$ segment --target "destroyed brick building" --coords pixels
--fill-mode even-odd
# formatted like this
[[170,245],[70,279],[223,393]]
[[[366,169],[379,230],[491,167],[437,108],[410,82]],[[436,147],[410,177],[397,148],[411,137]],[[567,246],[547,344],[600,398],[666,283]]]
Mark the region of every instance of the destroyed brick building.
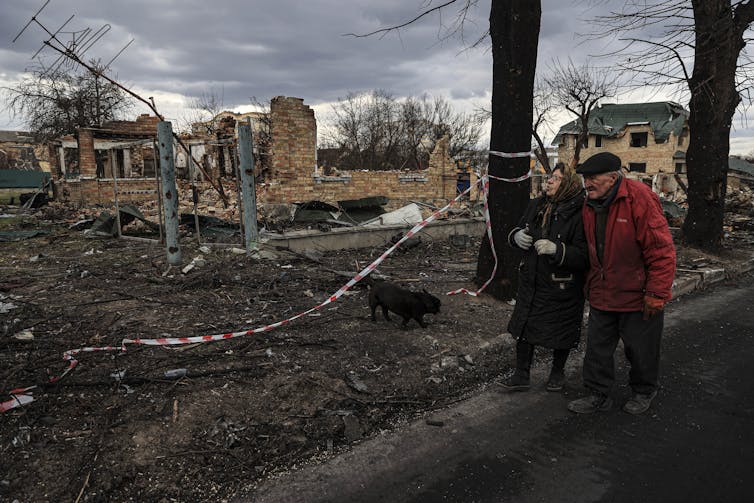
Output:
[[[344,171],[326,174],[317,164],[317,127],[314,111],[299,98],[277,97],[271,100],[269,116],[269,144],[255,150],[257,161],[257,200],[261,203],[288,203],[310,200],[329,202],[388,194],[392,202],[399,204],[415,199],[431,203],[445,201],[455,196],[458,178],[455,162],[448,154],[448,140],[441,140],[431,155],[428,169],[417,171]],[[157,117],[142,115],[135,121],[108,122],[99,128],[80,128],[76,134],[58,140],[56,158],[57,192],[59,199],[80,205],[103,204],[111,202],[116,194],[121,201],[139,201],[156,197],[156,168],[153,140],[156,136]],[[195,177],[202,182],[201,170],[194,169],[194,162],[200,162],[209,176],[235,178],[236,166],[236,131],[238,122],[247,118],[230,112],[219,115],[211,133],[199,130],[182,138],[191,151],[189,155],[176,145],[174,151],[178,178]],[[475,174],[470,174],[472,185],[476,181]],[[257,136],[264,137],[256,125]],[[251,123],[260,122],[257,116]]]
[[[672,102],[652,102],[654,103],[606,104],[593,110],[589,116],[589,133],[587,141],[582,147],[580,157],[584,159],[601,152],[610,152],[620,157],[629,172],[653,174],[662,173],[685,173],[685,153],[688,141],[688,113],[682,106]],[[553,142],[558,145],[558,156],[561,161],[566,162],[572,161],[580,129],[577,119],[560,128]]]
[[[621,158],[624,169],[631,178],[640,179],[651,185],[657,193],[675,194],[680,187],[674,175],[686,176],[685,156],[689,137],[688,112],[679,104],[672,102],[651,102],[652,103],[605,104],[593,110],[589,116],[588,137],[580,152],[581,160],[601,152],[610,152]],[[581,125],[577,119],[562,126],[552,142],[558,144],[558,159],[567,163],[573,159]]]
[[29,171],[50,171],[49,152],[48,147],[36,141],[31,133],[23,131],[0,131],[0,169],[6,170],[9,169]]

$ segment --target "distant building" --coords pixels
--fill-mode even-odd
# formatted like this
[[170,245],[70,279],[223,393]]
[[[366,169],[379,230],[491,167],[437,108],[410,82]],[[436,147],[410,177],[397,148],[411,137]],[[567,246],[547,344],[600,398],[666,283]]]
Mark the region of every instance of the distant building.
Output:
[[[589,134],[586,144],[582,146],[580,157],[582,161],[595,154],[602,152],[610,152],[620,157],[624,168],[630,172],[651,174],[664,173],[686,173],[685,156],[689,136],[688,121],[688,112],[680,105],[673,102],[651,102],[653,103],[605,104],[592,111],[589,118]],[[554,139],[553,143],[558,145],[558,159],[568,164],[573,158],[580,129],[578,119],[562,126]]]
[[736,156],[729,156],[729,167],[727,179],[729,188],[738,189],[743,184],[754,188],[754,164],[749,159]]
[[31,133],[23,131],[6,131],[0,131],[0,169],[10,169],[28,171],[50,171],[49,154],[49,150],[46,145],[37,142]]

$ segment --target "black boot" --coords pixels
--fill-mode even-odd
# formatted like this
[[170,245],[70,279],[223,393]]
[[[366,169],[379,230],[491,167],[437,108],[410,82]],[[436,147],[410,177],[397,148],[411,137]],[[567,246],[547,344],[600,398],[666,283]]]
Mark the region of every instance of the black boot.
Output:
[[565,363],[570,351],[569,349],[555,349],[553,353],[553,362],[551,371],[546,386],[547,391],[556,392],[560,391],[564,388],[565,382],[565,375],[564,371]]
[[516,347],[516,369],[513,374],[502,382],[503,387],[510,391],[525,391],[529,389],[530,385],[530,368],[534,351],[534,346],[522,340],[519,340]]
[[527,391],[530,387],[530,383],[529,372],[518,369],[516,369],[512,375],[506,379],[501,383],[504,388],[510,391]]

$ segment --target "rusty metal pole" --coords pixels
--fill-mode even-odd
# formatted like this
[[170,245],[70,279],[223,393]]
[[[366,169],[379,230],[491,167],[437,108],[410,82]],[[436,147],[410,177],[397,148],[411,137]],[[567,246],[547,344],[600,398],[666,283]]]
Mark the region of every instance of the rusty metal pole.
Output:
[[258,234],[254,169],[253,149],[251,125],[247,123],[245,124],[240,124],[238,130],[238,144],[240,159],[240,167],[242,194],[245,241],[247,255],[252,249],[257,247],[259,238]]
[[198,195],[198,191],[196,183],[196,170],[194,166],[192,151],[192,145],[188,143],[188,158],[189,172],[188,174],[191,180],[193,209],[195,228],[195,234],[199,245],[201,245],[201,235],[199,218],[198,213],[198,203],[199,199]]
[[121,239],[122,235],[120,212],[118,198],[117,173],[115,160],[115,150],[110,148],[109,153],[109,157],[111,166],[111,170],[113,178],[113,189],[115,209],[116,213],[116,217],[117,237]]
[[164,201],[163,207],[164,211],[166,246],[167,260],[168,264],[177,266],[181,264],[181,253],[178,232],[179,228],[178,205],[174,159],[172,126],[170,122],[160,121],[157,126],[160,161],[160,168]]

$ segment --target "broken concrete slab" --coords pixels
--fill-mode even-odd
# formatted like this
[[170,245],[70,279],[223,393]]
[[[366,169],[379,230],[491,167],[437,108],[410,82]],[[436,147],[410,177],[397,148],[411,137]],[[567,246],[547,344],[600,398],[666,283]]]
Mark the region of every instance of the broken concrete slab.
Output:
[[[116,217],[107,211],[103,211],[92,224],[90,228],[84,232],[92,235],[104,237],[113,237],[118,234]],[[155,231],[159,230],[159,225],[146,219],[146,218],[136,207],[129,205],[123,205],[119,207],[120,223],[121,229],[136,220],[141,221],[150,228]]]
[[331,219],[337,219],[340,214],[339,208],[330,204],[320,201],[313,200],[301,203],[295,203],[296,207],[293,219],[293,222],[301,224],[324,222]]
[[712,268],[708,269],[704,269],[699,271],[702,276],[702,287],[707,287],[720,282],[725,279],[725,269],[719,268]]
[[695,290],[700,287],[702,281],[700,276],[692,273],[691,275],[677,276],[673,282],[672,289],[672,298],[674,299],[680,296],[685,295]]
[[423,218],[420,207],[414,203],[410,204],[393,211],[383,214],[376,218],[362,223],[361,225],[366,227],[387,225],[408,224],[416,224],[422,221]]
[[[268,244],[278,248],[286,248],[295,252],[302,252],[306,249],[315,249],[325,251],[348,249],[368,248],[385,245],[396,232],[409,230],[413,225],[397,225],[373,226],[369,227],[361,226],[349,228],[333,228],[330,232],[322,233],[318,231],[306,230],[292,231],[280,234],[274,233],[265,234],[269,239]],[[432,222],[422,231],[422,235],[426,235],[429,239],[441,241],[448,239],[450,235],[458,234],[481,235],[484,230],[484,219],[480,217],[462,218]]]

